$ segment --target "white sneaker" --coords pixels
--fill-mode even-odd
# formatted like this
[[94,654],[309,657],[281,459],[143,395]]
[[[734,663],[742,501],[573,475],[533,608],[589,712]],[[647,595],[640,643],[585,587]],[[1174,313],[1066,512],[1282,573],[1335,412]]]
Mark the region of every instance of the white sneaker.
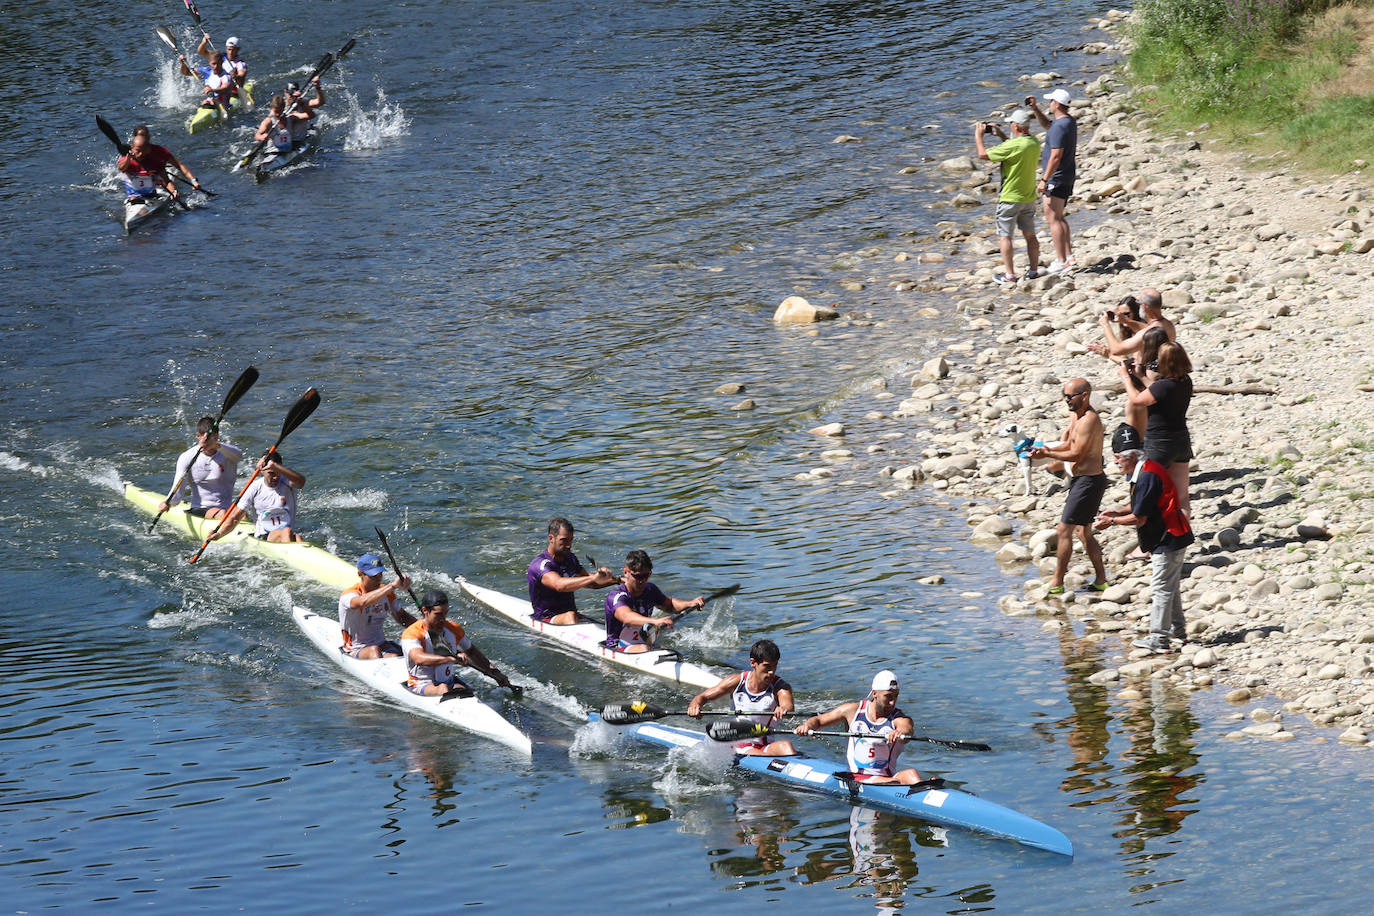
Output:
[[1063,272],[1066,268],[1066,262],[1057,259],[1052,261],[1046,271],[1049,274],[1057,274]]

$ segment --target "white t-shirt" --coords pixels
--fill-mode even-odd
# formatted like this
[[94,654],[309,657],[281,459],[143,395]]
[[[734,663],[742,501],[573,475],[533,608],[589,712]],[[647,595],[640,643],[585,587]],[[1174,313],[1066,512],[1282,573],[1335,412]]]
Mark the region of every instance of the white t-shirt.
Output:
[[255,521],[255,535],[261,537],[272,531],[294,526],[294,518],[296,510],[296,492],[283,476],[279,476],[275,487],[268,486],[264,476],[259,476],[247,489],[238,502],[238,507],[253,514]]
[[242,450],[222,440],[215,455],[207,456],[202,453],[199,445],[192,446],[180,455],[177,462],[174,481],[183,482],[168,498],[169,503],[179,502],[188,482],[191,488],[191,508],[228,508],[231,504],[238,463],[242,455]]

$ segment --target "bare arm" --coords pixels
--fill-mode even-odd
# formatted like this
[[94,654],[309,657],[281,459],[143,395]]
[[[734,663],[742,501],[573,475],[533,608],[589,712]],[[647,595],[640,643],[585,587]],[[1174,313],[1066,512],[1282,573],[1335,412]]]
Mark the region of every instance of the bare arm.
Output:
[[816,730],[841,722],[849,723],[857,712],[859,704],[855,702],[850,702],[839,706],[829,712],[810,717],[795,729],[795,734],[802,735],[807,735]]
[[1119,369],[1119,374],[1122,378],[1128,400],[1132,405],[1147,407],[1155,405],[1157,401],[1155,397],[1138,377],[1128,372],[1122,365]]
[[564,577],[553,571],[546,572],[540,579],[541,584],[555,591],[562,593],[574,592],[584,587],[603,587],[615,581],[614,575],[607,568],[603,567],[598,569],[595,573],[572,577]]
[[701,692],[692,699],[687,709],[689,716],[699,718],[703,706],[708,703],[735,690],[744,674],[739,672],[721,679],[716,685]]

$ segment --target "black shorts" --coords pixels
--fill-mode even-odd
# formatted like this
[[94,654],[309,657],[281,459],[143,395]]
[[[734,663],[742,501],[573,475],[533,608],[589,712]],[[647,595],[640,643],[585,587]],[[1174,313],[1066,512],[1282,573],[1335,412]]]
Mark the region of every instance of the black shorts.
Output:
[[1076,181],[1063,182],[1063,179],[1053,178],[1046,185],[1045,193],[1049,196],[1067,201],[1072,195]]
[[1104,474],[1076,476],[1071,480],[1065,506],[1061,516],[1062,523],[1078,526],[1091,524],[1097,515],[1108,484],[1108,477]]
[[1194,456],[1191,446],[1190,436],[1186,434],[1179,436],[1155,436],[1146,438],[1144,444],[1145,457],[1167,468],[1174,462],[1190,462]]

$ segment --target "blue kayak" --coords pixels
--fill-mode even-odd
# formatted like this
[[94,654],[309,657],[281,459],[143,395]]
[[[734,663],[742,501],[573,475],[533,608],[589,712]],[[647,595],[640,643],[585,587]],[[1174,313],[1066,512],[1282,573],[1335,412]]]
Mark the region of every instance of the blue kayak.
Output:
[[[1073,856],[1072,843],[1062,832],[1016,811],[956,789],[928,782],[909,787],[900,785],[871,785],[836,778],[833,774],[844,771],[844,765],[835,762],[799,754],[787,757],[741,755],[734,757],[734,765],[755,775],[794,787],[837,797],[856,805],[907,815],[935,824],[964,828],[1063,855]],[[623,726],[625,733],[643,742],[662,747],[692,748],[709,739],[703,733],[653,722]],[[591,713],[590,721],[599,721],[597,714]]]

